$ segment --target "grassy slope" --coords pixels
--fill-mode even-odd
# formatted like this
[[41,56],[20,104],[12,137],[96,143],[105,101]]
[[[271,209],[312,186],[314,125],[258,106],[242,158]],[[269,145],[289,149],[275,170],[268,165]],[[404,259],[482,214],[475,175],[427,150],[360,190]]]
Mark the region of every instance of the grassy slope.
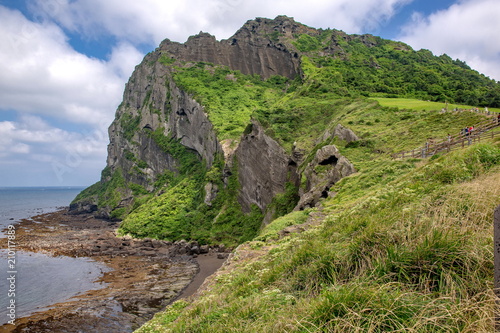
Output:
[[[403,109],[422,110],[439,110],[446,107],[446,104],[441,102],[435,102],[406,98],[374,98],[373,99],[378,101],[381,105],[389,107],[395,107]],[[450,111],[456,108],[461,109],[469,110],[473,108],[472,106],[459,104],[449,103],[447,107]],[[489,111],[498,113],[500,112],[500,108],[489,108],[488,107]],[[484,111],[484,108],[480,108],[481,111]]]
[[[321,211],[296,212],[275,221],[255,240],[244,244],[236,250],[230,265],[221,271],[199,298],[191,302],[178,301],[141,328],[138,332],[387,332],[395,331],[414,332],[492,332],[494,300],[492,291],[493,259],[491,226],[493,211],[500,197],[500,142],[494,143],[477,145],[436,159],[421,162],[380,160],[371,168],[343,180],[335,186],[336,196],[325,201]],[[302,223],[307,218],[312,226],[305,232],[280,239],[274,231],[292,223]]]
[[[272,222],[253,241],[243,244],[236,250],[231,264],[221,271],[201,297],[191,302],[178,301],[141,328],[138,332],[383,332],[400,330],[410,332],[485,332],[491,330],[493,309],[492,280],[492,246],[491,223],[493,210],[500,196],[500,146],[499,142],[478,145],[432,160],[393,161],[385,153],[420,145],[428,137],[445,137],[449,131],[458,131],[467,124],[481,121],[485,117],[474,113],[445,113],[388,108],[366,99],[348,100],[324,97],[320,102],[310,104],[310,111],[320,114],[323,109],[329,116],[324,128],[339,122],[351,128],[363,138],[360,145],[348,145],[335,139],[320,144],[334,143],[355,165],[359,172],[339,182],[331,190],[337,195],[325,201],[320,211],[294,212]],[[284,97],[290,100],[276,105],[288,105],[282,116],[298,114],[311,96],[304,98],[300,90]],[[306,222],[312,224],[306,232],[279,239],[278,231],[287,226]],[[302,145],[310,147],[321,130],[296,135]],[[270,130],[279,140],[287,132],[271,126]]]
[[[273,96],[271,104],[263,105],[254,102],[253,111],[244,116],[257,118],[268,128],[268,132],[289,150],[294,139],[299,148],[307,149],[333,143],[354,163],[359,172],[336,184],[331,190],[336,195],[324,201],[322,209],[290,213],[272,222],[252,241],[243,244],[235,252],[229,266],[220,271],[200,297],[192,301],[178,301],[141,328],[138,332],[384,332],[394,331],[417,332],[491,332],[494,301],[491,289],[493,266],[491,223],[493,210],[500,196],[500,146],[499,142],[478,145],[431,160],[415,160],[395,161],[389,158],[389,153],[421,146],[427,137],[445,138],[448,132],[458,133],[462,127],[483,121],[486,117],[473,113],[441,113],[435,110],[387,107],[365,98],[344,98],[335,91],[318,91],[316,84],[324,79],[324,75],[313,68],[305,68],[306,78],[303,84],[288,83],[280,92],[265,91]],[[362,139],[358,144],[350,144],[329,138],[324,142],[317,142],[324,130],[338,123],[353,129]],[[278,232],[284,227],[305,222],[309,226],[305,232],[280,239]],[[228,80],[225,84],[255,85],[250,89],[257,92],[261,83],[236,75],[238,81]],[[192,92],[202,99],[215,93],[194,86]],[[227,133],[229,138],[235,134],[219,125],[219,134]]]

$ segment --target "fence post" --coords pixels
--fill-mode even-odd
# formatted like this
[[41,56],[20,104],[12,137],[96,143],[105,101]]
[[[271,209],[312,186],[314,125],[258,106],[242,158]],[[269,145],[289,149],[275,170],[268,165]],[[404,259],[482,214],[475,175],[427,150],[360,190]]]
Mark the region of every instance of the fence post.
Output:
[[500,304],[499,298],[500,296],[500,205],[495,209],[494,216],[494,290],[496,297],[496,302],[495,325],[495,332],[500,332],[500,310],[499,312]]

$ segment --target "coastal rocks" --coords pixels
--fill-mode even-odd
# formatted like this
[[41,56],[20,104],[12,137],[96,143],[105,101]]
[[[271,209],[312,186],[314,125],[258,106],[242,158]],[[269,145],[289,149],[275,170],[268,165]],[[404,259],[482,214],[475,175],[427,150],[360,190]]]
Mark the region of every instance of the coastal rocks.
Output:
[[69,210],[70,212],[75,213],[73,212],[86,213],[92,213],[97,211],[99,207],[95,203],[93,198],[90,198],[90,199],[79,201],[71,204]]
[[[16,238],[19,242],[18,250],[47,253],[56,256],[70,256],[91,258],[107,265],[111,270],[105,272],[99,281],[106,284],[105,288],[91,291],[67,302],[58,305],[47,311],[43,311],[26,318],[19,319],[9,332],[97,332],[116,333],[131,332],[136,329],[154,314],[181,295],[188,285],[195,290],[203,281],[196,286],[190,283],[200,270],[199,258],[203,259],[212,258],[212,269],[217,269],[224,261],[217,258],[219,254],[227,258],[227,254],[220,251],[230,251],[223,246],[210,247],[193,242],[180,241],[175,243],[152,239],[136,239],[129,237],[117,237],[115,231],[117,223],[97,219],[91,215],[70,215],[63,211],[41,215],[29,220],[23,220],[16,227]],[[6,247],[6,240],[0,240],[0,247]]]
[[307,179],[304,193],[302,194],[298,203],[294,210],[302,210],[306,208],[314,207],[322,198],[326,198],[331,195],[329,191],[332,186],[341,179],[348,176],[356,171],[354,167],[347,158],[341,155],[337,148],[333,145],[327,145],[317,151],[312,161],[306,166],[303,174]]

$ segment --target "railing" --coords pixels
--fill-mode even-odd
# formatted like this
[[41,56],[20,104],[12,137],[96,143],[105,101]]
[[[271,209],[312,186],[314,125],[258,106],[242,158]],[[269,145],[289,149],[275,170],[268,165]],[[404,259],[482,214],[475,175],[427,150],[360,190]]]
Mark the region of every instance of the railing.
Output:
[[500,123],[495,118],[494,121],[490,120],[485,121],[474,126],[474,131],[471,133],[461,133],[440,141],[429,141],[423,146],[410,151],[405,151],[391,155],[394,159],[405,158],[424,158],[429,157],[443,151],[449,152],[458,149],[463,148],[468,145],[479,142],[500,135],[500,131],[490,131],[493,129],[500,126]]
[[498,116],[499,113],[500,115],[500,112],[494,111],[489,110],[487,111],[483,109],[476,108],[468,109],[460,108],[456,108],[452,110],[443,109],[446,110],[448,112],[474,112],[480,114],[492,116]]

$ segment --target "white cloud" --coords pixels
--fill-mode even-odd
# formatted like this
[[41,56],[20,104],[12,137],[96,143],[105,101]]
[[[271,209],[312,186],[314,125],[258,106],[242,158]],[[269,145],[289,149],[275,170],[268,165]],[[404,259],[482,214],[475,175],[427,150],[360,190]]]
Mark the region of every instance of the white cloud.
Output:
[[[98,129],[84,134],[68,131],[52,126],[36,115],[21,116],[20,121],[6,121],[0,122],[0,172],[0,186],[4,186],[9,184],[10,179],[5,179],[5,175],[18,170],[20,175],[24,173],[24,177],[19,179],[11,185],[19,185],[19,182],[23,182],[24,178],[44,184],[61,185],[87,184],[97,180],[100,170],[104,167],[106,156],[107,135]],[[36,180],[29,177],[36,170],[45,170],[45,178]],[[78,175],[85,175],[83,178]]]
[[220,39],[228,38],[245,22],[256,17],[266,17],[273,18],[278,15],[293,16],[297,21],[316,27],[330,27],[344,30],[351,33],[360,33],[364,28],[376,26],[393,15],[397,7],[411,2],[413,0],[311,0],[306,2],[302,0],[278,0],[274,1],[262,0],[251,1],[235,0],[188,0],[184,1],[132,0],[76,0],[70,2],[66,0],[51,0],[52,6],[46,6],[47,0],[37,0],[33,10],[42,15],[54,19],[67,29],[92,37],[105,33],[133,43],[144,43],[157,45],[165,38],[182,42],[189,36],[202,31],[210,32]]
[[5,46],[0,52],[0,109],[9,109],[40,114],[63,119],[70,122],[96,125],[105,119],[107,123],[111,122],[116,107],[119,103],[123,92],[124,85],[135,65],[143,56],[134,48],[127,43],[114,48],[108,62],[86,56],[75,51],[68,43],[66,36],[56,25],[48,23],[34,23],[28,20],[20,13],[0,6],[0,43]]
[[31,150],[29,145],[22,143],[18,143],[14,145],[13,145],[10,150],[11,152],[21,154],[26,154],[30,153]]
[[[121,100],[125,83],[132,72],[143,56],[134,46],[125,42],[114,45],[108,59],[104,60],[89,57],[74,50],[69,43],[66,34],[55,24],[41,19],[34,23],[17,11],[0,6],[0,57],[0,120],[5,110],[16,111],[18,119],[14,121],[0,121],[0,186],[4,185],[59,185],[88,184],[97,180],[106,160],[107,129]],[[55,9],[64,0],[46,0],[46,9]],[[48,120],[57,124],[57,128],[50,124]],[[89,133],[82,133],[86,128]]]
[[458,58],[465,61],[473,68],[495,79],[500,81],[500,40],[498,36],[500,29],[500,21],[497,16],[500,11],[500,2],[496,0],[462,0],[445,10],[436,12],[426,17],[419,13],[414,13],[412,22],[405,27],[400,39],[415,48],[426,48],[437,54],[445,53],[454,58]]
[[21,117],[19,121],[6,121],[0,122],[0,151],[9,151],[13,146],[22,147],[29,145],[36,145],[40,152],[55,152],[64,150],[68,151],[70,150],[83,155],[100,154],[104,154],[107,141],[106,135],[102,132],[97,130],[84,134],[67,131],[50,125],[39,117],[30,115]]

